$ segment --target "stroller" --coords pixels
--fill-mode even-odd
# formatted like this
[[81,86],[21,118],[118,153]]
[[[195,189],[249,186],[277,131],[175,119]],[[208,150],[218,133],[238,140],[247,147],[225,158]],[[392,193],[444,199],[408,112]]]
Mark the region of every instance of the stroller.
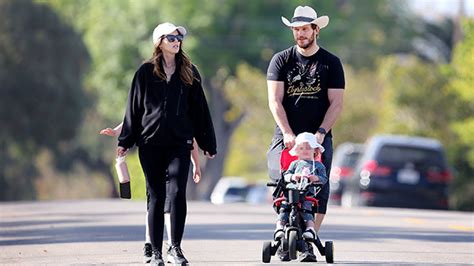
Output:
[[[302,235],[306,227],[302,217],[302,205],[304,201],[311,201],[313,205],[313,213],[317,209],[318,203],[317,199],[310,197],[305,197],[307,190],[312,186],[316,186],[316,195],[321,189],[321,185],[309,183],[307,178],[302,178],[299,183],[295,184],[285,182],[282,175],[278,183],[270,182],[266,185],[276,187],[273,193],[274,200],[273,204],[278,214],[281,203],[286,200],[290,207],[289,221],[284,230],[285,232],[284,237],[278,240],[266,241],[263,243],[262,256],[262,262],[269,263],[271,259],[271,256],[275,255],[280,245],[283,252],[288,252],[290,260],[297,260],[297,251],[304,252],[308,246],[314,244],[321,255],[325,257],[327,263],[334,263],[334,246],[332,241],[326,241],[324,247],[316,234],[315,239],[304,239]],[[285,149],[282,153],[280,162],[281,174],[288,168],[291,162],[297,158],[289,154],[289,150]]]

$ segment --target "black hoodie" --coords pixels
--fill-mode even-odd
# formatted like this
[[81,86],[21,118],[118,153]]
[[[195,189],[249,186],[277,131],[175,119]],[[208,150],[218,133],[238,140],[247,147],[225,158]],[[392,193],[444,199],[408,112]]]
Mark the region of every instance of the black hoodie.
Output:
[[140,146],[146,144],[170,147],[183,147],[192,149],[193,136],[201,149],[208,152],[212,155],[216,154],[216,142],[214,128],[205,96],[201,84],[201,78],[198,71],[194,65],[192,66],[194,77],[193,84],[189,86],[184,84],[179,77],[179,65],[168,83],[153,74],[153,63],[147,62],[139,67],[134,76],[128,98],[126,112],[121,133],[118,139],[120,146],[128,149],[134,145]]

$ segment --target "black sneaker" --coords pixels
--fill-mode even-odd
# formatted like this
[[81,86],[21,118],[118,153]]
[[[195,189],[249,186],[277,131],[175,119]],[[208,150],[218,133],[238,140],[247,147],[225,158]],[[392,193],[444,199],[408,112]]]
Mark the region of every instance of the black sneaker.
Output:
[[149,243],[145,243],[143,250],[143,262],[146,263],[150,263],[152,256],[152,245]]
[[288,251],[284,252],[281,246],[281,244],[280,246],[277,250],[277,254],[279,259],[280,259],[280,261],[284,262],[289,261],[291,260],[289,256],[289,252]]
[[153,252],[150,263],[150,266],[163,266],[165,265],[162,256],[161,252],[160,252],[157,250],[153,250]]
[[188,264],[188,260],[184,257],[182,249],[181,250],[180,246],[172,246],[168,249],[167,256],[167,262],[173,263],[175,265],[179,265],[184,266]]
[[314,253],[313,248],[311,243],[306,243],[306,250],[299,255],[299,261],[302,262],[317,262],[317,259]]

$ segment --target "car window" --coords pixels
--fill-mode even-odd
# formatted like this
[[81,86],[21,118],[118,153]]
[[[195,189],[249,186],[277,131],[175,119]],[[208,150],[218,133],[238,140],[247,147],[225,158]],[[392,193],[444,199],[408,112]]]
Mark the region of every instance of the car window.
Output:
[[247,194],[248,190],[248,188],[240,188],[232,187],[228,189],[226,193],[227,195],[240,196],[245,196]]
[[401,166],[407,163],[413,163],[419,167],[423,166],[427,167],[431,166],[444,167],[443,158],[441,152],[437,150],[420,148],[416,147],[393,146],[389,145],[384,145],[380,150],[376,158],[379,163],[385,165],[399,165]]
[[352,152],[350,153],[346,153],[341,162],[340,166],[345,167],[354,167],[360,157],[361,153],[357,152]]

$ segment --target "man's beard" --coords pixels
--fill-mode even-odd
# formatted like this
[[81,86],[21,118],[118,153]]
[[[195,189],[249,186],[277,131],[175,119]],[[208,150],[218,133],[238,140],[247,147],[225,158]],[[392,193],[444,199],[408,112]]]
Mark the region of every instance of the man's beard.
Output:
[[297,39],[296,42],[296,43],[298,46],[299,47],[303,49],[306,49],[313,45],[315,38],[314,40],[314,36],[312,36],[308,41],[308,43],[307,44],[302,46],[300,45],[299,44]]

